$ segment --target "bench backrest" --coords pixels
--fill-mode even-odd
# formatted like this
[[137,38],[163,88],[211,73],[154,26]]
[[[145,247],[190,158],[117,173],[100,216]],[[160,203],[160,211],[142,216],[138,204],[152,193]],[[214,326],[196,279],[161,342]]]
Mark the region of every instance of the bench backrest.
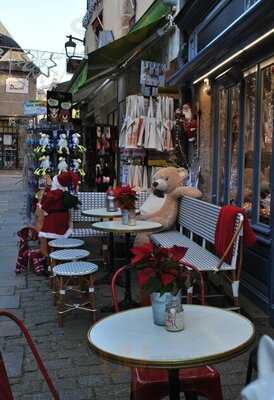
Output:
[[179,226],[187,229],[197,235],[203,238],[207,241],[211,243],[215,243],[215,232],[220,209],[219,206],[196,199],[188,197],[183,197],[180,201],[179,205],[178,220],[177,219]]
[[[190,232],[190,238],[193,239],[193,234],[195,234],[202,238],[202,246],[206,248],[206,242],[215,243],[215,231],[221,207],[213,204],[189,197],[183,197],[179,203],[178,217],[177,220],[181,233],[184,227]],[[232,258],[230,264],[235,268],[236,268],[240,237],[242,234],[242,228],[232,247]],[[242,215],[238,213],[235,223],[234,232],[238,229],[243,219]]]
[[[99,218],[85,216],[80,212],[83,210],[98,208],[102,208],[105,207],[105,203],[106,193],[104,192],[78,192],[77,195],[81,203],[79,209],[71,210],[71,215],[72,221],[77,222],[84,222],[95,221]],[[136,206],[137,208],[141,207],[141,206],[149,195],[149,192],[142,192],[138,193],[138,198]]]

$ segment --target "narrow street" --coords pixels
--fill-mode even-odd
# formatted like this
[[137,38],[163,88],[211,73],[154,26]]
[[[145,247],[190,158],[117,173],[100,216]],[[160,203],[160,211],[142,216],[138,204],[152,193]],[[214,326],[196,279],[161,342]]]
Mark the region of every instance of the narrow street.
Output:
[[[0,174],[0,215],[1,223],[0,234],[1,238],[0,285],[0,308],[8,309],[24,321],[36,343],[47,368],[59,391],[62,400],[93,400],[114,399],[125,400],[129,399],[129,389],[130,375],[128,369],[102,361],[88,349],[86,335],[90,324],[85,314],[77,314],[66,318],[64,328],[59,328],[57,323],[56,310],[53,305],[52,296],[48,284],[47,278],[35,276],[32,272],[27,278],[26,274],[15,276],[14,272],[17,250],[17,241],[16,232],[25,223],[26,197],[22,189],[21,175],[17,174]],[[14,323],[3,319],[0,323],[0,343],[8,369],[13,392],[16,400],[50,400],[50,396],[29,350],[22,336]],[[221,374],[224,396],[224,400],[236,400],[244,384],[248,354],[244,354],[232,360],[217,366]],[[274,333],[261,313],[255,314],[257,309],[253,308],[258,336],[261,332]],[[110,302],[110,292],[108,286],[98,286],[97,291],[97,302],[98,308]]]

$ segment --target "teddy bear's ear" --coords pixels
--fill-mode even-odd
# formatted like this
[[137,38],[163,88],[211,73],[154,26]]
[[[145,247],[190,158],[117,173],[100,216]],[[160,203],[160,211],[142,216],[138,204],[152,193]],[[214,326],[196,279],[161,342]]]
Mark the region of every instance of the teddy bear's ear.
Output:
[[187,169],[180,167],[182,168],[177,168],[177,171],[182,179],[183,182],[188,176],[188,172]]

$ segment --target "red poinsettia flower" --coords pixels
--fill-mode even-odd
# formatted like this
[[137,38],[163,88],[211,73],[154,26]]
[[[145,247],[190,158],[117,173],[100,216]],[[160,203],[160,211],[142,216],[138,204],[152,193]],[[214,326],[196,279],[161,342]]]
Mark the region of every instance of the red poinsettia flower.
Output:
[[175,246],[170,249],[170,251],[171,257],[173,261],[178,262],[182,260],[182,259],[185,255],[188,249],[184,247],[176,246]]
[[133,263],[131,264],[136,264],[141,261],[151,256],[153,251],[153,245],[150,243],[148,243],[142,246],[137,246],[132,248],[131,251],[134,255],[134,256],[131,261]]
[[155,270],[152,268],[147,268],[138,273],[138,281],[141,288],[142,288],[147,284],[150,279],[151,278],[155,277]]
[[167,273],[163,273],[161,276],[161,281],[164,286],[166,286],[170,284],[176,279],[177,279],[178,273],[178,271],[174,270],[171,270]]

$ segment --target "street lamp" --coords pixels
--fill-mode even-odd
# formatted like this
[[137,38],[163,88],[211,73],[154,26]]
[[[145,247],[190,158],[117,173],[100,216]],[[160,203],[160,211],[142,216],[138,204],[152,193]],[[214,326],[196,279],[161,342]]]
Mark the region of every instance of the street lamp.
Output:
[[74,57],[75,55],[76,47],[76,43],[73,41],[75,40],[80,42],[84,44],[82,45],[85,45],[85,38],[84,40],[74,37],[71,35],[67,36],[65,36],[69,39],[65,44],[65,48],[66,54],[69,59]]

